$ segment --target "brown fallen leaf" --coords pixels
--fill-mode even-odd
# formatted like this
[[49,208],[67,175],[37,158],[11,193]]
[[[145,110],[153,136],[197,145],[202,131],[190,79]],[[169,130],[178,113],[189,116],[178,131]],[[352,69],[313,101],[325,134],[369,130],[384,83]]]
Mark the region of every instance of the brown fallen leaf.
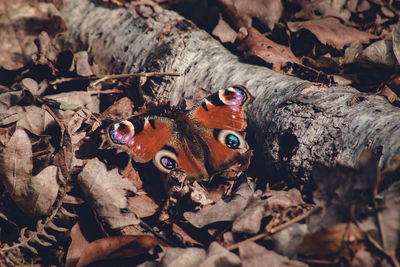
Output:
[[128,205],[129,209],[135,213],[139,218],[148,217],[153,215],[158,211],[159,207],[154,201],[154,200],[150,198],[147,194],[140,194],[142,195],[137,195],[133,197],[128,198]]
[[363,50],[363,52],[356,58],[356,62],[362,66],[369,68],[382,67],[389,68],[393,68],[399,65],[394,54],[393,49],[392,40],[380,40],[375,42]]
[[365,233],[353,223],[342,223],[336,225],[324,228],[318,231],[304,236],[303,243],[298,248],[298,253],[303,257],[326,260],[331,261],[335,259],[343,258],[347,260],[347,262],[351,262],[352,258],[352,255],[360,249],[365,249]]
[[53,204],[57,197],[59,186],[58,181],[61,177],[61,172],[56,166],[52,165],[48,166],[41,171],[36,176],[32,176],[33,163],[32,160],[32,144],[25,130],[18,127],[0,155],[0,173],[2,181],[9,194],[18,207],[31,217],[38,217],[46,215],[50,212]]
[[71,229],[70,231],[71,243],[68,249],[67,255],[66,258],[66,267],[75,267],[84,250],[89,244],[89,242],[83,234],[80,228],[79,220]]
[[239,245],[239,254],[241,261],[243,267],[259,267],[266,266],[266,262],[269,267],[289,266],[304,267],[309,266],[306,264],[295,260],[291,260],[287,257],[280,255],[273,251],[267,249],[261,246],[254,242],[244,242]]
[[76,72],[79,76],[86,77],[93,75],[93,73],[91,67],[89,63],[89,56],[87,52],[88,51],[81,51],[74,54],[74,59],[76,67]]
[[384,207],[378,213],[378,218],[379,222],[378,225],[380,233],[382,240],[382,245],[385,250],[390,251],[395,251],[398,247],[400,239],[400,223],[400,211],[399,207],[400,203],[400,182],[398,181],[391,185],[387,190],[382,193],[384,200]]
[[273,30],[275,24],[278,22],[282,15],[283,10],[283,6],[280,0],[219,0],[220,3],[224,5],[233,22],[235,23],[237,28],[245,27],[246,28],[252,27],[252,21],[254,18],[259,20],[263,25],[267,27],[271,30]]
[[34,41],[37,37],[37,33],[43,30],[47,31],[49,35],[53,36],[58,33],[65,31],[65,23],[52,3],[47,3],[41,2],[36,4],[32,4],[27,1],[19,0],[6,0],[1,2],[0,9],[2,30],[0,32],[0,68],[4,68],[8,70],[15,70],[25,66],[38,51]]
[[394,54],[397,60],[398,65],[400,62],[400,23],[396,23],[398,24],[395,24],[392,30],[393,49]]
[[300,10],[294,15],[294,18],[299,19],[305,20],[316,19],[323,17],[335,17],[340,18],[344,21],[348,21],[351,15],[349,4],[350,5],[352,4],[345,2],[338,2],[327,0],[296,0],[295,3],[301,6]]
[[127,193],[130,191],[135,193],[136,189],[127,179],[123,179],[116,169],[108,171],[105,164],[95,158],[88,161],[88,162],[78,176],[78,183],[86,197],[90,205],[100,219],[106,223],[111,229],[120,229],[126,226],[138,224],[140,221],[134,213],[128,209]]
[[366,150],[361,153],[357,167],[352,167],[338,161],[335,167],[328,167],[318,162],[313,169],[313,178],[317,187],[313,194],[313,199],[317,206],[322,207],[321,211],[311,215],[307,223],[311,232],[313,232],[325,226],[330,226],[345,222],[350,222],[352,218],[359,218],[368,212],[369,208],[374,206],[377,188],[378,170],[378,160],[375,154],[371,150]]
[[228,23],[225,22],[221,15],[220,13],[219,16],[219,20],[217,24],[213,30],[211,34],[218,37],[222,43],[228,43],[226,42],[234,43],[236,39],[237,33],[230,27]]
[[339,20],[335,18],[330,17],[328,18],[319,19],[300,22],[287,22],[288,27],[291,32],[297,32],[303,29],[309,31],[315,35],[322,44],[331,46],[339,50],[343,49],[344,47],[349,45],[355,41],[359,40],[360,42],[365,44],[369,43],[371,39],[377,39],[378,37],[372,34],[365,32],[360,31],[354,28],[348,27],[341,24]]
[[217,201],[215,205],[211,205],[203,207],[199,212],[185,212],[184,215],[185,219],[189,221],[193,225],[196,227],[201,228],[207,225],[215,222],[226,221],[231,221],[238,217],[242,213],[248,202],[253,193],[250,187],[244,182],[239,188],[237,192],[234,193],[231,200],[227,202],[223,200]]
[[393,103],[399,105],[400,103],[400,97],[392,91],[389,87],[385,85],[381,91],[379,91],[379,94],[386,97],[389,102],[393,104]]
[[134,114],[133,113],[134,104],[131,99],[127,97],[123,97],[114,103],[109,107],[102,113],[102,118],[104,119],[108,117],[117,120],[117,119],[122,120],[130,117]]
[[300,60],[294,56],[290,48],[276,43],[267,38],[254,28],[247,28],[248,34],[240,43],[238,47],[239,50],[242,50],[247,57],[255,56],[261,59],[267,63],[272,65],[272,69],[276,71],[280,71],[290,63],[295,63],[300,64]]
[[232,227],[232,231],[238,233],[244,233],[255,234],[259,232],[261,227],[261,221],[264,217],[265,205],[266,200],[261,199],[257,196],[258,197],[251,197],[249,202],[243,212],[243,213],[238,216],[234,221]]
[[79,267],[88,265],[101,260],[105,260],[120,259],[128,258],[140,255],[146,253],[150,250],[156,246],[161,245],[168,246],[150,235],[140,235],[136,236],[130,235],[128,236],[116,236],[99,239],[87,245],[83,251],[76,266]]
[[263,196],[267,197],[266,204],[268,214],[269,213],[276,211],[283,210],[303,204],[304,204],[304,202],[301,196],[301,192],[297,189],[293,188],[287,191],[279,190],[269,190],[264,193]]

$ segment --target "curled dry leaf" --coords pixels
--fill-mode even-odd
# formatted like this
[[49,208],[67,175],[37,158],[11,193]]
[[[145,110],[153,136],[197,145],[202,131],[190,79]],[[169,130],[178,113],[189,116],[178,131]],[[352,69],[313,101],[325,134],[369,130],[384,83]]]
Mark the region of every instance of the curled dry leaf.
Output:
[[33,163],[32,162],[32,146],[29,138],[24,129],[17,128],[15,132],[0,155],[0,166],[2,181],[14,202],[27,214],[33,217],[38,217],[46,215],[51,211],[51,208],[57,197],[59,187],[58,182],[60,173],[59,168],[52,165],[47,167],[35,176],[32,176]]
[[239,254],[241,261],[243,267],[252,267],[265,266],[267,262],[269,267],[275,267],[286,266],[301,267],[305,267],[309,265],[295,260],[290,260],[290,259],[275,252],[267,249],[262,246],[257,244],[254,242],[244,242],[239,245]]
[[286,67],[289,62],[300,64],[300,60],[295,57],[290,48],[276,43],[267,38],[254,28],[249,28],[247,37],[242,40],[238,48],[240,50],[244,51],[244,53],[247,57],[254,56],[259,58],[269,64],[272,64],[272,69],[279,72],[282,68]]
[[307,30],[314,34],[322,44],[331,46],[339,50],[340,50],[354,42],[358,40],[362,43],[366,44],[370,42],[370,39],[374,39],[378,37],[369,33],[360,31],[354,28],[349,27],[342,25],[338,19],[330,17],[331,18],[326,18],[301,22],[288,22],[288,26],[291,32],[297,32],[303,29]]
[[116,169],[108,171],[105,165],[96,158],[95,158],[88,161],[88,162],[78,176],[78,182],[90,205],[101,220],[108,224],[111,229],[119,229],[126,226],[138,224],[140,221],[134,213],[128,209],[127,192],[130,191],[136,193],[136,188],[127,179],[123,179]]
[[379,91],[379,94],[386,97],[390,103],[394,103],[398,105],[400,105],[400,97],[395,93],[387,86],[385,85],[381,91]]
[[395,55],[393,51],[392,40],[380,40],[375,42],[366,48],[364,50],[361,54],[357,57],[356,62],[365,67],[380,67],[393,68],[399,65],[396,59]]
[[125,236],[116,236],[99,239],[87,245],[83,251],[78,262],[76,267],[85,266],[101,260],[122,259],[137,256],[148,252],[153,248],[158,245],[165,245],[160,241],[153,237],[148,235],[140,235],[136,236],[130,235]]
[[273,30],[275,24],[278,22],[282,15],[283,10],[283,6],[280,0],[219,0],[219,2],[225,6],[226,10],[236,25],[238,29],[242,27],[248,28],[252,26],[252,22],[253,18],[258,19],[263,25],[267,27],[271,30]]

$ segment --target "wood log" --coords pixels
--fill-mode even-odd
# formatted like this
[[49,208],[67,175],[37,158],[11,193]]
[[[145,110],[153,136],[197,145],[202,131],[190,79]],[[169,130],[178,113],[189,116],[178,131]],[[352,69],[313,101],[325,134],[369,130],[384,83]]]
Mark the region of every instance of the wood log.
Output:
[[152,71],[183,73],[181,77],[165,77],[161,79],[154,79],[149,87],[158,99],[169,99],[176,104],[183,98],[194,94],[195,90],[200,87],[211,91],[237,84],[245,85],[256,98],[249,111],[249,120],[250,130],[256,138],[252,144],[264,159],[257,161],[260,175],[267,179],[284,179],[297,183],[307,182],[314,162],[318,160],[331,164],[337,159],[352,165],[356,164],[361,152],[366,148],[379,150],[381,154],[379,165],[381,169],[392,164],[396,155],[400,153],[400,109],[391,105],[385,98],[371,93],[362,93],[351,87],[337,86],[327,87],[275,72],[265,67],[245,63],[242,58],[235,56],[207,33],[173,11],[164,10],[160,13],[153,12],[148,18],[133,10],[105,7],[88,0],[66,0],[62,13],[68,28],[64,38],[75,49],[87,49],[97,62],[105,66],[113,73],[154,72]]

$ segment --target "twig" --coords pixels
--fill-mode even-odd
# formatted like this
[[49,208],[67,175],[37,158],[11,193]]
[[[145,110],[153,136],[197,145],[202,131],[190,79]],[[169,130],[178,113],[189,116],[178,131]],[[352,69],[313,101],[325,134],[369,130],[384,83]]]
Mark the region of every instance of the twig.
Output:
[[255,241],[259,240],[267,236],[271,235],[280,231],[292,225],[305,219],[311,215],[312,213],[316,212],[321,209],[319,207],[308,211],[305,213],[296,217],[289,221],[278,226],[273,228],[267,232],[262,233],[245,240],[232,245],[227,248],[229,250],[234,250],[238,248],[240,244],[243,244],[248,242]]
[[65,78],[57,79],[54,81],[50,82],[50,85],[54,85],[62,83],[71,81],[84,80],[92,80],[103,79],[101,80],[114,79],[124,78],[135,77],[152,77],[173,76],[179,76],[182,74],[172,73],[152,72],[148,72],[150,73],[142,73],[122,74],[101,75],[97,75],[88,77],[77,77]]
[[37,101],[40,103],[49,107],[56,108],[60,110],[66,111],[68,110],[77,111],[83,108],[79,105],[66,103],[67,102],[61,102],[50,98],[44,97],[37,97]]
[[122,93],[125,91],[118,89],[110,89],[108,90],[101,90],[93,91],[89,91],[87,92],[91,95],[100,94],[105,94]]
[[66,129],[65,128],[63,124],[59,120],[50,107],[45,104],[43,104],[42,107],[44,109],[49,113],[60,127],[61,129],[61,138],[59,146],[62,147],[63,147],[64,135]]

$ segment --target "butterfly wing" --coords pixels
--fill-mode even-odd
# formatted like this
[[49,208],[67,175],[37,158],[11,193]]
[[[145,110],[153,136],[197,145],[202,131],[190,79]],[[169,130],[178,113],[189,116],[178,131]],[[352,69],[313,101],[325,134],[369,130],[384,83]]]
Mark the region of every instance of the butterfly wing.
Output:
[[[120,148],[129,154],[135,161],[144,163],[153,160],[153,164],[161,171],[167,173],[178,167],[185,171],[190,176],[195,176],[206,175],[204,164],[204,154],[202,150],[198,151],[200,153],[193,153],[186,141],[186,138],[180,138],[180,134],[177,131],[176,126],[174,121],[167,117],[133,117],[124,121],[110,125],[107,131],[108,142],[114,147]],[[194,146],[192,141],[191,147],[202,147],[200,146]]]
[[217,129],[223,129],[237,131],[243,131],[247,125],[245,112],[248,105],[252,102],[253,98],[246,88],[242,86],[234,86],[226,89],[220,90],[206,98],[198,105],[194,107],[190,113],[192,118],[201,125],[208,128]]
[[107,131],[108,140],[111,145],[122,149],[128,153],[135,161],[144,163],[153,159],[157,152],[161,150],[170,140],[173,129],[173,125],[171,121],[165,118],[133,117],[132,118],[110,125]]
[[247,106],[252,102],[253,98],[246,88],[242,86],[234,86],[229,88],[221,90],[209,96],[191,110],[190,114],[193,120],[206,129],[203,130],[201,135],[207,147],[207,164],[213,169],[218,171],[229,167],[232,163],[237,161],[249,148],[244,136],[240,133],[247,127],[246,114]]

